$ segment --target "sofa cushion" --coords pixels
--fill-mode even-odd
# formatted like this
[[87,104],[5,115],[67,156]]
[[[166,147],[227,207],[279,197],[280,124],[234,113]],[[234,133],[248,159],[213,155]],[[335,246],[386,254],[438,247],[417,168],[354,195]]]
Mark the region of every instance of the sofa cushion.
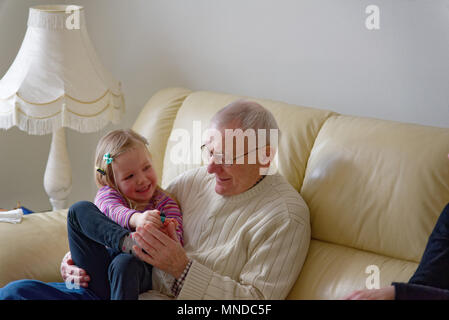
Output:
[[320,299],[341,299],[355,290],[366,289],[366,283],[374,274],[372,270],[367,273],[367,267],[373,265],[379,267],[379,284],[381,288],[390,285],[392,281],[407,282],[417,267],[417,263],[396,259],[389,257],[316,240],[312,240],[310,244],[309,251],[306,260],[299,277],[286,299],[307,299],[311,300]]
[[159,180],[159,184],[161,184],[161,180],[163,168],[164,156],[167,142],[179,109],[184,100],[192,91],[182,88],[169,88],[159,91],[151,97],[142,110],[132,128],[134,130],[144,136],[149,141],[149,149],[152,155],[153,165]]
[[59,210],[57,211],[42,213],[35,213],[23,216],[22,222],[18,224],[0,223],[0,242],[1,246],[0,255],[0,288],[11,281],[22,279],[34,279],[46,282],[62,282],[59,270],[60,264],[65,253],[69,251],[66,222],[67,210]]
[[441,211],[449,200],[449,129],[432,127],[365,118],[345,116],[333,116],[326,121],[317,137],[310,156],[301,193],[309,206],[311,215],[312,238],[396,258],[419,262],[430,234]]

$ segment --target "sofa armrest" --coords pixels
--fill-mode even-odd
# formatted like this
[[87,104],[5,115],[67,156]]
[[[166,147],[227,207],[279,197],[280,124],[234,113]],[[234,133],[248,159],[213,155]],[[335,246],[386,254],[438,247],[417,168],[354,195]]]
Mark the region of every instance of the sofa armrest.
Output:
[[35,213],[24,216],[20,224],[0,223],[0,288],[12,281],[22,279],[34,279],[46,282],[62,282],[59,270],[61,261],[66,252],[69,251],[66,222],[67,214],[67,209],[42,213]]

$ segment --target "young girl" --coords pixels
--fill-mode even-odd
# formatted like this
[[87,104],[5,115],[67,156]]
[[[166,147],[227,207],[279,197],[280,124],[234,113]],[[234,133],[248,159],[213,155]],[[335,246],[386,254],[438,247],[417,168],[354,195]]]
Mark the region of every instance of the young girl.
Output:
[[68,229],[69,243],[72,259],[78,266],[86,270],[91,278],[88,289],[101,299],[137,299],[139,294],[152,289],[152,266],[134,256],[132,246],[138,244],[132,239],[136,227],[152,224],[167,233],[168,224],[173,223],[179,239],[182,245],[182,217],[178,204],[157,185],[157,177],[151,162],[146,139],[131,130],[116,130],[109,133],[99,141],[96,152],[96,163],[95,180],[99,188],[95,200],[95,204],[85,201],[79,202],[70,207],[68,214]]

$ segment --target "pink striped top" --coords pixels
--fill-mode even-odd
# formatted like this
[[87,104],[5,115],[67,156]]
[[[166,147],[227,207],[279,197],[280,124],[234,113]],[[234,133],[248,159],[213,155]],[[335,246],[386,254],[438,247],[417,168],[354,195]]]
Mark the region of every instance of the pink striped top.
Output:
[[157,210],[164,213],[166,217],[176,219],[178,223],[178,227],[176,231],[181,244],[183,243],[182,213],[177,203],[160,189],[157,189],[144,210],[140,211],[129,208],[127,201],[122,196],[118,191],[108,186],[102,186],[97,193],[94,202],[101,212],[118,224],[125,228],[131,230],[129,223],[130,217],[137,212],[143,212],[149,210]]

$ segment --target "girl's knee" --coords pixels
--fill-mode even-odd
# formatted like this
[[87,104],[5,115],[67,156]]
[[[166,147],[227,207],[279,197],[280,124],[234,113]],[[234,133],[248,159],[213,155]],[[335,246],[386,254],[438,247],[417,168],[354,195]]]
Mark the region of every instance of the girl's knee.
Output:
[[91,202],[87,201],[79,201],[74,204],[69,208],[69,212],[82,212],[94,209],[96,209],[96,205]]
[[88,214],[91,210],[98,210],[98,208],[92,202],[86,201],[79,201],[74,204],[69,208],[67,218],[69,221],[73,221],[73,219],[80,215],[84,214]]

